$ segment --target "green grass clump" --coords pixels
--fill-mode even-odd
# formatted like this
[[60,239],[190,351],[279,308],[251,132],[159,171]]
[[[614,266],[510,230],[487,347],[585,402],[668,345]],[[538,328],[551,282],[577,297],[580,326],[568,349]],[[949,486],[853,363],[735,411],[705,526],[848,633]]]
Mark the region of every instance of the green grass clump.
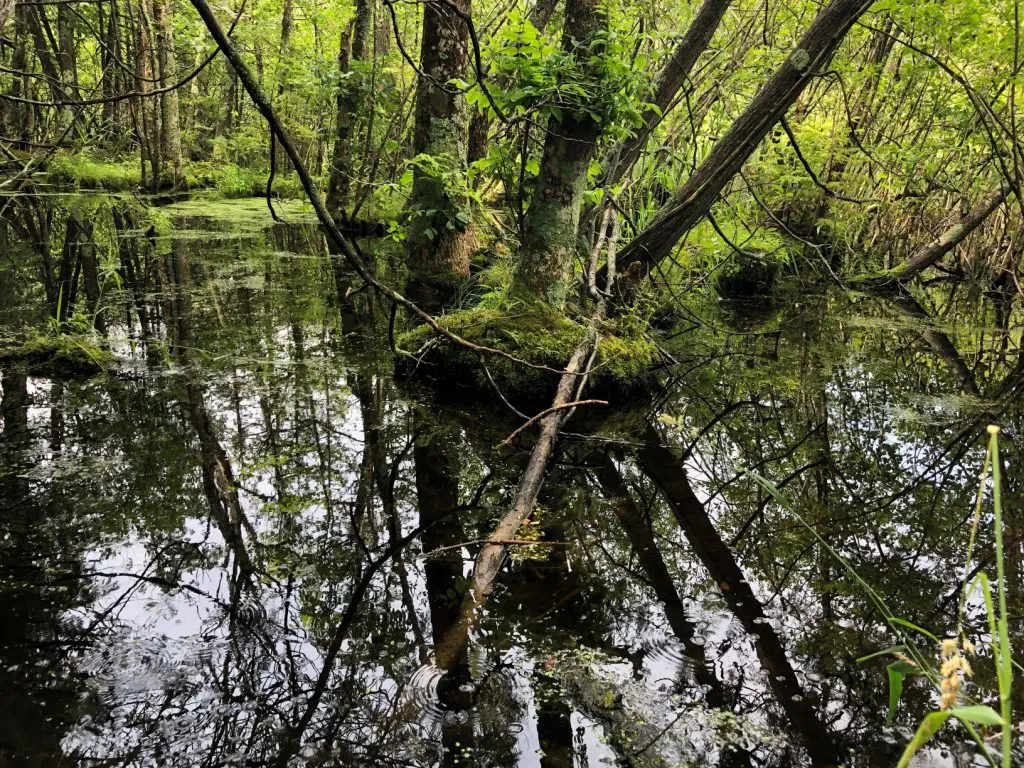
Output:
[[[185,179],[185,187],[191,189],[210,188],[217,197],[229,199],[264,196],[269,170],[261,168],[249,168],[230,163],[193,162],[186,165],[183,175]],[[277,172],[272,187],[272,194],[276,197],[288,199],[298,199],[305,197],[297,176],[294,172],[283,173]]]

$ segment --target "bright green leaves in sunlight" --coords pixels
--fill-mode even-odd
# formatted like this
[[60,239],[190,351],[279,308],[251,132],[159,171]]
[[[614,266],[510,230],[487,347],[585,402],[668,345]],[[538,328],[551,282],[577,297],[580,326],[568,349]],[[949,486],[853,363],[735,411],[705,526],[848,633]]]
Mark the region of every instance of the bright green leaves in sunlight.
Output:
[[[513,12],[506,23],[490,42],[487,52],[491,67],[486,87],[497,105],[511,119],[529,117],[534,120],[552,118],[557,121],[590,119],[601,125],[606,140],[622,139],[639,124],[645,111],[652,107],[642,98],[650,81],[646,56],[632,57],[632,41],[612,29],[601,29],[587,40],[577,41],[573,52],[565,52],[555,40],[539,31],[521,13]],[[466,99],[477,108],[493,114],[494,110],[480,82],[467,87]]]

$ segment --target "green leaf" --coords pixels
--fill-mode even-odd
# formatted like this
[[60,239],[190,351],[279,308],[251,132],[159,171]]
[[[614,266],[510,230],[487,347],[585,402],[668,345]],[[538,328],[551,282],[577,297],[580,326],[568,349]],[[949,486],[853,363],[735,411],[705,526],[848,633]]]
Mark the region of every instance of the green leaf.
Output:
[[862,663],[883,656],[888,656],[900,652],[906,652],[906,646],[901,644],[901,645],[894,646],[874,652],[856,659],[857,663]]
[[992,708],[986,705],[974,705],[970,706],[951,709],[950,714],[964,722],[975,723],[981,725],[1004,727],[1004,722],[1001,716]]
[[897,617],[893,617],[888,620],[893,624],[900,625],[917,632],[927,637],[937,644],[940,643],[939,639],[932,633],[909,621]]
[[928,742],[949,718],[952,714],[947,711],[937,711],[929,714],[923,719],[911,741],[907,746],[896,768],[906,768],[917,751]]
[[886,726],[892,725],[903,687],[903,679],[906,674],[914,675],[921,674],[921,670],[915,665],[899,660],[887,666],[889,685],[889,701],[886,719]]

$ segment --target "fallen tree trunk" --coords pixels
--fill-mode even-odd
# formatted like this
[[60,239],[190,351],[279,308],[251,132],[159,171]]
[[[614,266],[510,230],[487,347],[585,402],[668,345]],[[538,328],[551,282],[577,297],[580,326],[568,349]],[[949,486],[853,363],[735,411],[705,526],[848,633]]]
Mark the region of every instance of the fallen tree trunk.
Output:
[[917,250],[903,263],[879,275],[867,275],[856,278],[851,282],[867,285],[879,286],[898,281],[908,280],[934,265],[944,256],[956,248],[996,210],[1006,201],[1008,194],[1004,187],[987,194],[981,201],[938,237]]
[[[576,347],[560,379],[552,405],[538,416],[528,420],[524,427],[535,421],[540,425],[540,433],[507,513],[487,538],[488,542],[477,555],[472,586],[463,599],[459,615],[447,633],[435,646],[435,665],[447,670],[460,655],[477,620],[479,612],[493,590],[495,581],[504,559],[507,547],[502,542],[514,539],[517,530],[533,511],[546,469],[551,459],[560,429],[575,411],[575,406],[581,404],[580,396],[587,382],[599,342],[598,327],[606,312],[606,294],[596,290],[596,276],[591,268],[588,275],[589,295],[594,296],[596,305],[583,338]],[[617,243],[619,229],[614,225],[611,236],[597,246],[607,245],[607,263],[610,275],[614,275]]]
[[458,657],[468,641],[470,631],[477,621],[480,610],[492,592],[508,547],[503,542],[514,539],[516,532],[533,511],[546,469],[551,459],[560,429],[576,409],[569,404],[575,401],[586,382],[599,339],[596,328],[604,312],[603,300],[592,318],[584,338],[576,348],[560,380],[552,406],[539,421],[540,432],[514,496],[509,510],[487,538],[488,542],[480,551],[476,558],[472,586],[463,599],[459,615],[447,633],[435,646],[435,665],[448,670]]

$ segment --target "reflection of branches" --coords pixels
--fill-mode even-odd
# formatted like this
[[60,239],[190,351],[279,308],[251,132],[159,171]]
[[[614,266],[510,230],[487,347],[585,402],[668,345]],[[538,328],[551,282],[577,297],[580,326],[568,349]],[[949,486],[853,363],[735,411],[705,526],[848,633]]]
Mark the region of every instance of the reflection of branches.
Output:
[[327,689],[335,662],[345,640],[349,634],[363,600],[375,576],[385,564],[421,535],[425,530],[462,510],[476,506],[490,481],[489,473],[478,486],[470,502],[456,507],[415,528],[409,533],[391,542],[381,555],[371,562],[353,589],[345,610],[333,633],[323,657],[322,667],[302,715],[288,730],[281,749],[272,765],[276,768],[285,768],[291,757],[300,747],[303,736],[314,716]]

